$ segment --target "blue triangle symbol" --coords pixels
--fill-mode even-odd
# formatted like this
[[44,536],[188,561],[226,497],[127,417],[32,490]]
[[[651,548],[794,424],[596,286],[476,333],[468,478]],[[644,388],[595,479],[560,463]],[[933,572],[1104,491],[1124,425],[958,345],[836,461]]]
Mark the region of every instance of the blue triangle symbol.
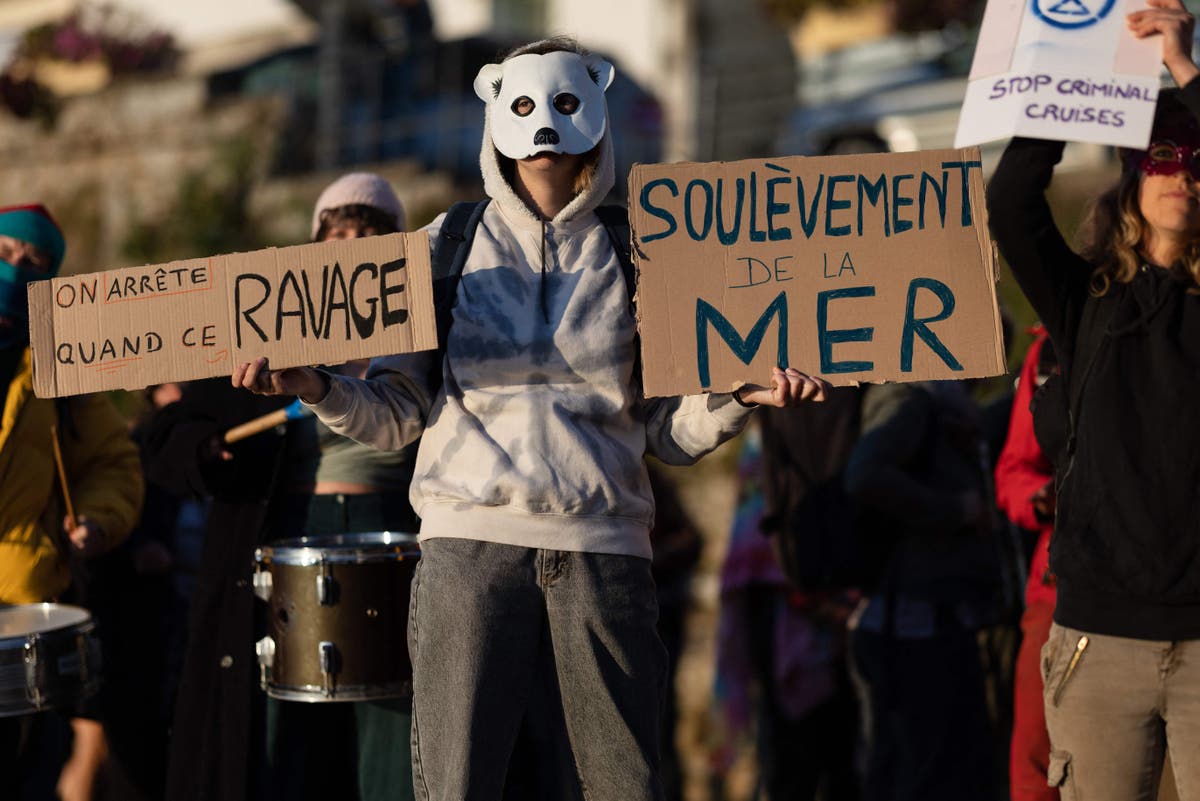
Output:
[[1086,16],[1091,14],[1090,10],[1079,0],[1064,0],[1050,8],[1048,13],[1072,16]]

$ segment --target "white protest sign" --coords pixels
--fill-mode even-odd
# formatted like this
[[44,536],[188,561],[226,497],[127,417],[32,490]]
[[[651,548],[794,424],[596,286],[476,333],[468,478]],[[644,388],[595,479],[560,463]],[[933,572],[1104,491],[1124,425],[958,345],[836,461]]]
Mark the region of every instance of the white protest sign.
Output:
[[958,148],[1017,135],[1059,140],[1097,143],[1142,149],[1148,145],[1161,74],[1161,36],[1138,40],[1128,31],[1126,15],[1147,7],[1145,0],[989,0],[985,11],[955,142]]

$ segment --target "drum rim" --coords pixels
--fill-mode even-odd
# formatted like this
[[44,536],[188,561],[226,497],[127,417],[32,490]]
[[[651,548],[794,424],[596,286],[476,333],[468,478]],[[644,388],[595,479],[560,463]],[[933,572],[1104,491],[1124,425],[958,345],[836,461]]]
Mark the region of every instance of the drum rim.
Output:
[[66,622],[52,627],[5,635],[0,635],[0,646],[6,646],[25,642],[33,635],[44,636],[66,632],[70,632],[75,634],[84,633],[95,627],[95,621],[89,611],[82,607],[74,605],[49,602],[42,602],[31,604],[22,604],[0,607],[0,616],[5,610],[25,609],[35,607],[44,612],[54,609],[58,609],[81,613],[83,618],[72,622]]
[[345,534],[315,535],[276,541],[255,550],[255,563],[273,563],[291,566],[311,566],[323,563],[332,564],[353,564],[396,561],[419,556],[420,551],[417,535],[407,532],[378,531]]
[[263,688],[268,696],[280,700],[299,701],[311,703],[330,703],[372,700],[397,699],[411,698],[412,692],[412,683],[410,678],[402,681],[384,684],[372,683],[364,683],[349,685],[338,685],[334,693],[329,696],[321,685],[303,684],[299,685],[283,684],[268,681]]

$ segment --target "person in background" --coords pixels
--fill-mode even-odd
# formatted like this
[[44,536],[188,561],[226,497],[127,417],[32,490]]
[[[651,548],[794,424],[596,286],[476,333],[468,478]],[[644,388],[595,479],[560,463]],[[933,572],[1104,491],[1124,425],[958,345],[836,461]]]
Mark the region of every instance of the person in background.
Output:
[[1192,54],[1195,20],[1179,0],[1150,0],[1148,8],[1129,14],[1126,21],[1136,38],[1161,37],[1163,62],[1179,89],[1159,92],[1148,149],[1122,151],[1121,178],[1095,203],[1081,252],[1074,252],[1057,228],[1044,194],[1063,151],[1062,142],[1016,138],[1009,144],[988,187],[989,219],[1000,250],[1052,339],[1065,379],[1070,436],[1057,496],[1056,519],[1049,560],[1057,592],[1054,620],[1041,659],[1046,717],[1050,738],[1049,782],[1066,797],[1100,801],[1143,801],[1156,795],[1164,751],[1169,751],[1182,801],[1200,799],[1200,541],[1198,427],[1193,407],[1200,388],[1200,79]]
[[995,799],[994,753],[977,632],[995,620],[999,573],[987,468],[982,459],[978,412],[962,381],[869,385],[862,401],[862,432],[845,469],[845,486],[852,500],[869,512],[878,542],[886,552],[881,576],[852,620],[851,645],[853,665],[861,681],[864,718],[867,722],[864,797],[868,801],[947,801]]
[[[401,801],[412,798],[410,744],[411,698],[349,703],[315,704],[268,699],[268,746],[276,791],[281,799],[327,798]],[[408,500],[417,444],[398,451],[380,451],[334,433],[313,415],[288,424],[294,431],[285,454],[283,481],[296,492],[311,492],[304,532],[312,536],[389,531],[416,533],[419,523]],[[311,236],[314,242],[349,239],[393,233],[404,229],[404,209],[389,183],[379,175],[359,172],[343,175],[323,190],[314,207]],[[368,362],[362,360],[326,368],[337,374],[363,378]]]
[[[0,606],[60,600],[71,591],[74,564],[103,554],[120,544],[136,522],[142,501],[143,487],[137,449],[128,436],[126,423],[105,395],[90,395],[53,400],[33,396],[27,284],[56,276],[62,264],[66,242],[56,222],[41,204],[0,208],[0,385],[4,390],[3,416],[0,420]],[[89,703],[64,732],[67,718],[57,713],[0,719],[0,774],[17,799],[43,799],[57,792],[64,801],[90,800],[108,751],[103,728]],[[76,519],[68,519],[51,440],[56,431],[62,449],[67,485]],[[50,751],[73,742],[65,764]],[[32,749],[18,754],[22,742]]]
[[996,502],[1015,525],[1038,534],[1024,594],[1025,609],[1021,622],[1022,639],[1017,656],[1009,771],[1011,801],[1058,801],[1058,788],[1047,785],[1050,748],[1042,697],[1043,691],[1039,665],[1041,650],[1049,635],[1055,602],[1054,578],[1049,570],[1049,545],[1053,529],[1056,492],[1054,468],[1046,453],[1056,452],[1053,443],[1044,449],[1037,431],[1045,432],[1047,423],[1036,427],[1032,405],[1036,392],[1058,368],[1045,328],[1039,327],[1025,357],[1017,385],[1007,437],[995,469]]
[[686,619],[690,604],[691,581],[702,552],[702,543],[699,533],[683,505],[673,481],[662,467],[651,463],[648,467],[652,493],[655,501],[655,517],[650,537],[653,550],[652,569],[659,609],[657,629],[668,655],[668,676],[664,695],[660,744],[662,777],[665,801],[683,801],[683,771],[676,742],[678,721],[677,685],[678,671],[686,639]]
[[[719,703],[722,740],[715,758],[720,771],[729,770],[737,741],[752,731],[761,797],[773,801],[853,801],[860,796],[854,768],[857,714],[847,672],[845,623],[856,597],[850,588],[802,593],[781,565],[777,540],[789,512],[802,505],[802,486],[810,489],[828,475],[841,476],[838,456],[828,457],[820,449],[833,447],[844,432],[857,432],[857,404],[852,391],[834,388],[825,404],[799,409],[765,411],[743,437],[737,468],[739,492],[727,555],[721,570],[721,600],[717,642],[715,695]],[[790,435],[820,429],[812,454],[786,454],[799,440]],[[791,469],[804,462],[810,471]]]
[[[417,523],[405,499],[412,463],[408,453],[382,454],[331,434],[310,417],[226,446],[220,438],[226,430],[287,405],[287,398],[264,398],[233,390],[227,382],[201,381],[186,385],[179,401],[163,408],[148,425],[144,438],[147,468],[154,481],[182,497],[211,497],[201,562],[191,603],[188,644],[178,693],[168,767],[167,796],[171,801],[264,798],[292,801],[305,798],[404,798],[412,791],[407,752],[410,720],[406,700],[376,703],[307,705],[267,699],[258,686],[258,669],[254,662],[255,600],[250,583],[255,548],[262,543],[302,536],[375,530],[412,531]],[[373,174],[354,173],[330,184],[317,202],[312,223],[314,241],[397,232],[403,224],[403,209],[387,181]],[[351,375],[362,366],[351,364],[333,369]]]
[[[103,791],[99,795],[100,801],[151,801],[163,799],[171,709],[170,638],[182,622],[174,596],[174,532],[180,501],[147,480],[141,517],[127,539],[112,551],[87,563],[86,595],[78,600],[93,613],[101,640],[104,677],[97,700],[109,747]],[[178,398],[180,389],[176,383],[150,386],[143,393],[144,408],[129,422],[132,441],[140,445],[142,428],[156,409]]]

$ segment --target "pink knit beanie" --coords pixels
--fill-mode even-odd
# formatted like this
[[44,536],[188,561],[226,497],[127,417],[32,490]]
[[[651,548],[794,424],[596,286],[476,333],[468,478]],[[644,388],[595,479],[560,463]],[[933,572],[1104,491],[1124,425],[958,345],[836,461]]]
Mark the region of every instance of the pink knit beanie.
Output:
[[394,218],[398,232],[405,230],[405,217],[402,204],[387,181],[377,174],[362,172],[345,174],[333,182],[320,195],[314,208],[311,237],[315,238],[320,227],[321,216],[324,211],[355,204],[371,206]]

